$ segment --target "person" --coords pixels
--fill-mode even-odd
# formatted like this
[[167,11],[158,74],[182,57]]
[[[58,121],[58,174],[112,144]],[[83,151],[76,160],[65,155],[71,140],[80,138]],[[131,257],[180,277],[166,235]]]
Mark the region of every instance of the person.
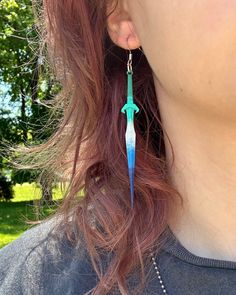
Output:
[[[235,81],[236,67],[236,1],[196,1],[192,0],[168,1],[133,0],[103,1],[73,0],[67,1],[43,0],[43,22],[50,61],[63,88],[55,100],[55,106],[63,109],[63,119],[52,138],[39,146],[25,149],[27,156],[37,157],[38,166],[51,169],[48,177],[53,174],[69,179],[69,188],[62,205],[54,216],[27,230],[21,237],[0,250],[0,295],[35,294],[126,294],[213,295],[236,294],[236,249],[235,220],[236,158],[234,150],[236,142],[236,85]],[[135,114],[131,107],[128,139],[132,140],[132,149],[126,151],[126,113],[122,114],[121,109],[127,102],[127,82],[130,87],[128,94],[129,103],[137,106]],[[127,151],[135,155],[133,208],[130,204],[131,184],[126,162],[132,158]],[[133,86],[126,76],[133,72]],[[83,197],[79,199],[78,194],[82,189]]]

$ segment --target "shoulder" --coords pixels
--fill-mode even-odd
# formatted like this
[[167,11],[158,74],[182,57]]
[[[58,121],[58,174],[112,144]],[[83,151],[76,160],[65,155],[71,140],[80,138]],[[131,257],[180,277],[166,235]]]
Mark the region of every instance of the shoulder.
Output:
[[59,221],[53,218],[27,230],[17,239],[0,250],[0,295],[37,294],[73,294],[72,289],[80,288],[82,294],[91,289],[96,283],[96,276],[89,259],[83,238],[77,245],[72,245],[65,237],[63,231],[60,233],[57,227]]

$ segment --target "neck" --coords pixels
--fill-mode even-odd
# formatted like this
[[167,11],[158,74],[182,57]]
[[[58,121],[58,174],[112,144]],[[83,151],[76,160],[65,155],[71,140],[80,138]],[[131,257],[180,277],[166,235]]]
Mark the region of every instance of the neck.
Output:
[[167,160],[171,182],[181,195],[183,199],[183,207],[177,200],[170,204],[169,218],[168,222],[169,226],[177,238],[184,247],[192,253],[199,256],[217,259],[236,261],[236,170],[236,119],[230,116],[222,109],[221,113],[211,113],[211,111],[202,110],[194,105],[189,105],[178,99],[174,99],[168,96],[156,83],[160,112],[163,126],[167,133],[173,147],[175,160],[172,168],[170,164],[172,160],[169,143],[165,136],[165,140]]

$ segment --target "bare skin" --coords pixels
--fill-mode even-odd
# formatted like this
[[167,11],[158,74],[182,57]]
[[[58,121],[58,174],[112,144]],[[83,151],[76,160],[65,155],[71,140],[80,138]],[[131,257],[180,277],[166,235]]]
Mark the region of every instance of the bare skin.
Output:
[[[178,202],[172,204],[168,224],[182,245],[192,253],[199,256],[224,260],[236,261],[236,107],[236,0],[156,0],[120,0],[119,5],[113,14],[109,16],[107,24],[111,39],[119,46],[125,49],[134,49],[141,46],[152,68],[161,116],[162,122],[172,143],[175,155],[175,166],[169,171],[173,184],[183,197],[184,203],[183,209]],[[171,160],[169,142],[165,139],[168,164]]]

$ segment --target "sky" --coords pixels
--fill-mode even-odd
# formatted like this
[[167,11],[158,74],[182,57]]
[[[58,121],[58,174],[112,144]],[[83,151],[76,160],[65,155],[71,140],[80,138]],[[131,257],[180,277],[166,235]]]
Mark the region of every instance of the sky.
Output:
[[13,118],[20,115],[20,104],[21,103],[17,102],[14,103],[10,101],[10,96],[8,93],[10,86],[5,83],[4,83],[0,81],[0,105],[1,109],[10,110],[11,112],[9,116],[7,117],[11,117]]

